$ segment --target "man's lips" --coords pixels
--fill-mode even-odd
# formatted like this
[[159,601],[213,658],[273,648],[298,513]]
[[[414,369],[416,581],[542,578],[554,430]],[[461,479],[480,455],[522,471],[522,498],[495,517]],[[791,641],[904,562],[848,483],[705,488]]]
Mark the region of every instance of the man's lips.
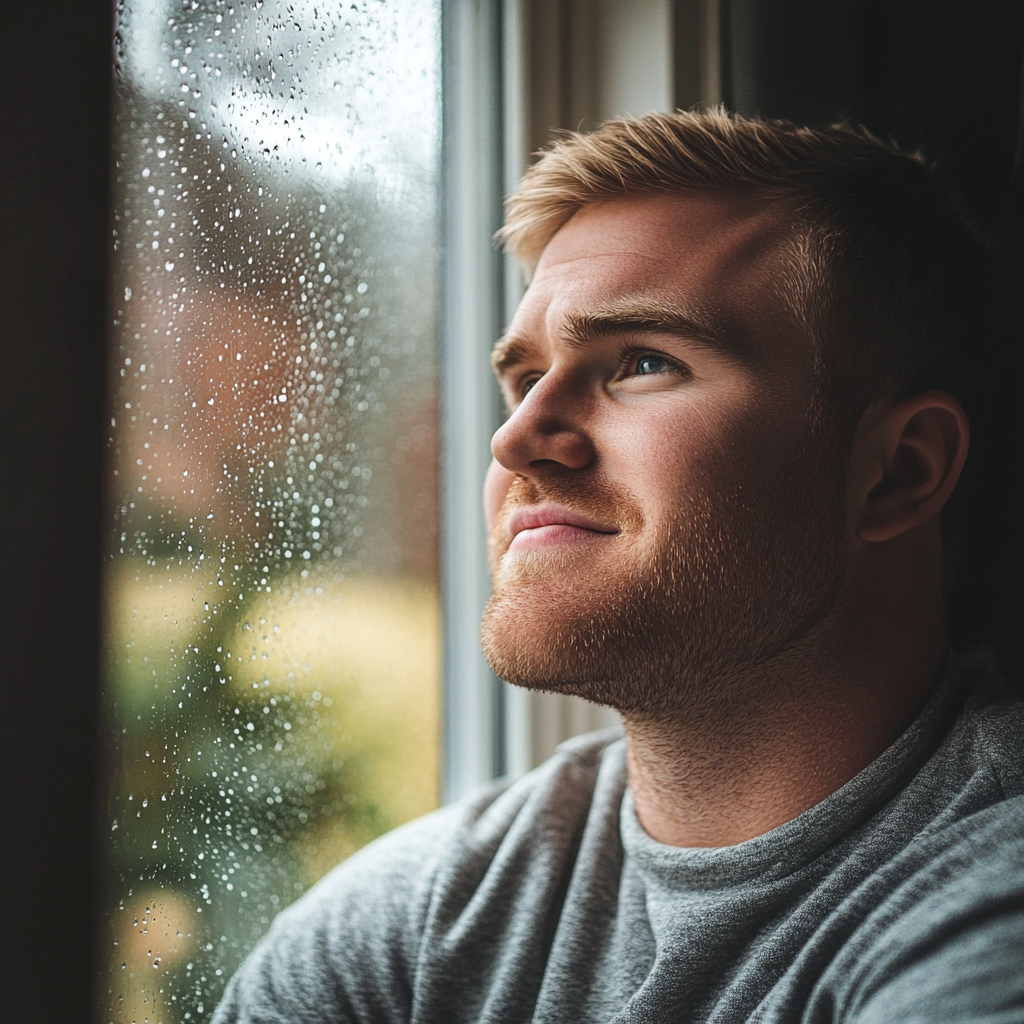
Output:
[[600,536],[612,536],[619,532],[616,527],[553,503],[538,505],[517,507],[509,516],[507,528],[512,537],[508,550],[556,545],[575,540],[596,538]]

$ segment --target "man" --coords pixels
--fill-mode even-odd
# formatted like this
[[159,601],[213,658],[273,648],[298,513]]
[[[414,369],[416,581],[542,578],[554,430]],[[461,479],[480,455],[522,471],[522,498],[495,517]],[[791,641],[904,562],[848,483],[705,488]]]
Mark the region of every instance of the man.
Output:
[[494,593],[483,622],[483,644],[495,672],[516,684],[578,695],[621,710],[625,731],[577,738],[524,780],[495,786],[392,833],[355,856],[284,915],[231,983],[219,1021],[689,1021],[1024,1022],[1024,707],[1000,681],[988,654],[948,652],[943,623],[972,415],[981,415],[990,339],[986,252],[960,223],[922,162],[851,129],[813,130],[710,113],[624,119],[559,141],[528,174],[510,202],[504,237],[532,282],[493,360],[511,415],[495,436],[486,496]]

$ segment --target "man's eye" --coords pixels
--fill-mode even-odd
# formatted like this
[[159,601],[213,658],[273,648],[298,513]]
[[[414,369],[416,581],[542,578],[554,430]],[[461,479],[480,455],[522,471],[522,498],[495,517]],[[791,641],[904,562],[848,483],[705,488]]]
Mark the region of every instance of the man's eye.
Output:
[[520,398],[524,398],[529,392],[539,381],[539,377],[531,377],[520,383]]
[[667,358],[652,354],[647,354],[639,357],[636,362],[636,375],[647,375],[663,373],[673,369],[673,365]]

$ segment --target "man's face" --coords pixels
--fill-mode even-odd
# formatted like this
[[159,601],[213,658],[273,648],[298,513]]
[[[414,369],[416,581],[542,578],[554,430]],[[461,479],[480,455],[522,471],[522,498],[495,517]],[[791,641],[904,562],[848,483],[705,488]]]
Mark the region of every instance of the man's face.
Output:
[[497,674],[517,684],[579,695],[635,713],[658,713],[708,698],[814,628],[830,608],[843,578],[843,467],[816,429],[813,345],[786,311],[780,245],[786,237],[781,213],[744,197],[701,193],[616,200],[583,208],[551,240],[505,338],[496,346],[495,365],[512,415],[491,442],[494,458],[485,489],[494,591],[482,624],[485,653]]

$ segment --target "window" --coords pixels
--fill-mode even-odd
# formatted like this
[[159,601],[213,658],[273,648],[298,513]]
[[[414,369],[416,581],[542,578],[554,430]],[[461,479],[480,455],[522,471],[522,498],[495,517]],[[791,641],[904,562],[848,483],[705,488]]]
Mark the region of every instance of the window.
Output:
[[336,863],[375,836],[436,806],[439,797],[441,632],[438,579],[438,387],[440,16],[438,4],[413,0],[352,3],[127,0],[118,7],[114,109],[113,316],[109,434],[104,691],[108,761],[105,831],[103,1019],[196,1022],[210,1016],[231,973],[278,913]]

